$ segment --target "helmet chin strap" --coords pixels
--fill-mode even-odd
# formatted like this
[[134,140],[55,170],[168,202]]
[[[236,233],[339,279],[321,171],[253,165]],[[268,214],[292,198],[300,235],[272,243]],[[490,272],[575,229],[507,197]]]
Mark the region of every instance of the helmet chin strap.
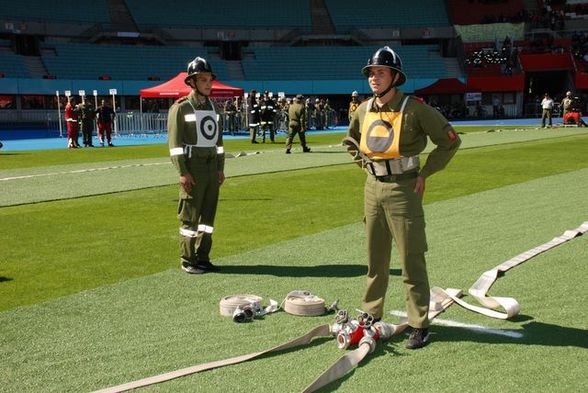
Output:
[[395,76],[389,87],[387,88],[382,92],[378,94],[373,94],[378,98],[380,98],[386,95],[395,85],[399,78],[399,72],[398,74],[396,71]]
[[198,96],[199,95],[203,97],[208,98],[208,95],[203,94],[196,86],[195,88],[194,88]]
[[197,96],[202,96],[200,97],[208,98],[208,95],[206,95],[199,90],[196,81],[193,79],[190,80],[190,85],[195,92],[196,92]]

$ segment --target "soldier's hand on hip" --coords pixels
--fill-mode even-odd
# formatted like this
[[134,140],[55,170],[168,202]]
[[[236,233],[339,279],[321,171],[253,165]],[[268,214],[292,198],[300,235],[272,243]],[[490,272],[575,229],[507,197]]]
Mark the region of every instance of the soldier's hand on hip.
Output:
[[192,187],[196,184],[193,178],[190,174],[185,174],[187,175],[180,176],[180,183],[183,189],[188,193],[190,193],[192,189]]
[[416,178],[416,182],[414,190],[421,198],[422,200],[425,190],[425,178],[421,176],[419,176]]

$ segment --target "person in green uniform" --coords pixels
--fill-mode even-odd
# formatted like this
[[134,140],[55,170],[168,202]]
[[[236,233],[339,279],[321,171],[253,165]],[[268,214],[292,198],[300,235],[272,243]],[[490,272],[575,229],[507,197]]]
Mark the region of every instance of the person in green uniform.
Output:
[[348,115],[348,119],[350,123],[352,121],[351,120],[355,111],[356,111],[360,104],[359,95],[357,91],[353,91],[351,95],[351,100],[349,104]]
[[306,107],[304,103],[304,97],[300,94],[295,97],[293,103],[288,107],[289,125],[288,136],[286,142],[286,154],[290,154],[292,146],[293,139],[298,133],[304,153],[312,151],[306,144],[305,132],[307,128],[307,124]]
[[[368,61],[362,72],[367,79],[374,96],[360,105],[352,117],[347,136],[344,141],[353,157],[367,172],[364,193],[365,224],[368,250],[367,288],[363,300],[363,310],[371,314],[377,320],[382,318],[389,277],[392,242],[394,240],[398,249],[406,298],[405,302],[409,326],[413,327],[405,347],[412,349],[421,348],[429,342],[428,319],[430,292],[425,257],[427,249],[424,214],[422,204],[426,180],[434,173],[444,168],[455,154],[461,142],[451,125],[438,111],[414,97],[403,94],[398,87],[406,81],[400,56],[387,46],[377,50]],[[419,154],[424,150],[429,138],[436,146],[424,164],[420,166]]]
[[82,96],[82,102],[77,106],[77,110],[79,115],[80,127],[82,131],[83,143],[85,147],[94,147],[92,140],[92,135],[94,128],[95,111],[91,104]]
[[225,159],[222,134],[221,114],[218,108],[209,98],[215,76],[209,63],[204,58],[196,57],[187,67],[188,74],[184,82],[192,88],[190,95],[180,99],[170,107],[168,118],[168,141],[171,159],[179,175],[180,188],[179,193],[178,216],[180,223],[180,251],[181,267],[186,273],[197,274],[220,270],[211,263],[209,254],[212,246],[212,236],[219,195],[219,190],[225,179],[224,170]]

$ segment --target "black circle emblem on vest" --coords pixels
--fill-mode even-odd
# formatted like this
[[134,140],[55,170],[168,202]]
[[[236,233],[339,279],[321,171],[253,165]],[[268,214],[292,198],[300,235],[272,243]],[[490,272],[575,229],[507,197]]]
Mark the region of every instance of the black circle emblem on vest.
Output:
[[[375,152],[384,152],[388,150],[392,145],[394,138],[394,130],[392,124],[382,119],[372,122],[367,131],[366,140],[366,144],[370,151]],[[388,137],[376,136],[372,136],[372,132],[381,127],[384,128],[388,134]]]
[[215,138],[217,134],[217,123],[213,117],[211,116],[206,116],[201,119],[200,124],[200,129],[202,134],[206,139],[211,140]]

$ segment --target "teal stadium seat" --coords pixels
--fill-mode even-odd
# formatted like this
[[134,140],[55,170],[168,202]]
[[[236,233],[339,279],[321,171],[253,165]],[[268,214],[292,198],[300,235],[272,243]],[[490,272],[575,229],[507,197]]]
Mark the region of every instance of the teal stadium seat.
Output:
[[0,18],[9,20],[22,21],[20,20],[47,22],[47,21],[56,22],[87,23],[93,24],[98,23],[108,24],[111,22],[106,0],[62,0],[40,1],[36,2],[15,0],[10,2],[10,6],[0,7]]
[[359,3],[355,0],[324,0],[337,32],[343,34],[358,28],[379,28],[436,27],[451,26],[444,1],[434,0],[395,0],[391,2],[363,2]]
[[[179,72],[185,71],[188,60],[198,56],[210,58],[206,48],[180,47],[166,47],[119,45],[110,45],[104,44],[98,45],[75,43],[54,43],[55,55],[43,54],[43,61],[49,72],[60,79],[97,79],[103,75],[109,75],[112,79],[123,80],[143,80],[155,76],[165,80],[174,76]],[[219,79],[226,79],[228,74],[225,63],[221,61],[209,60],[216,74]],[[52,44],[46,44],[47,48]]]
[[310,31],[311,25],[311,15],[309,1],[290,0],[273,1],[269,0],[227,0],[223,1],[195,0],[174,0],[174,7],[167,7],[166,3],[159,0],[126,0],[127,5],[137,24],[142,27],[153,26],[163,27],[242,28],[287,28],[297,28]]
[[[349,80],[361,78],[361,70],[371,56],[379,47],[265,47],[261,48],[249,49],[253,54],[253,58],[247,58],[242,61],[246,79],[255,80]],[[438,47],[434,45],[419,45],[394,48],[402,58],[405,70],[409,78],[447,78],[448,72],[439,51]]]

